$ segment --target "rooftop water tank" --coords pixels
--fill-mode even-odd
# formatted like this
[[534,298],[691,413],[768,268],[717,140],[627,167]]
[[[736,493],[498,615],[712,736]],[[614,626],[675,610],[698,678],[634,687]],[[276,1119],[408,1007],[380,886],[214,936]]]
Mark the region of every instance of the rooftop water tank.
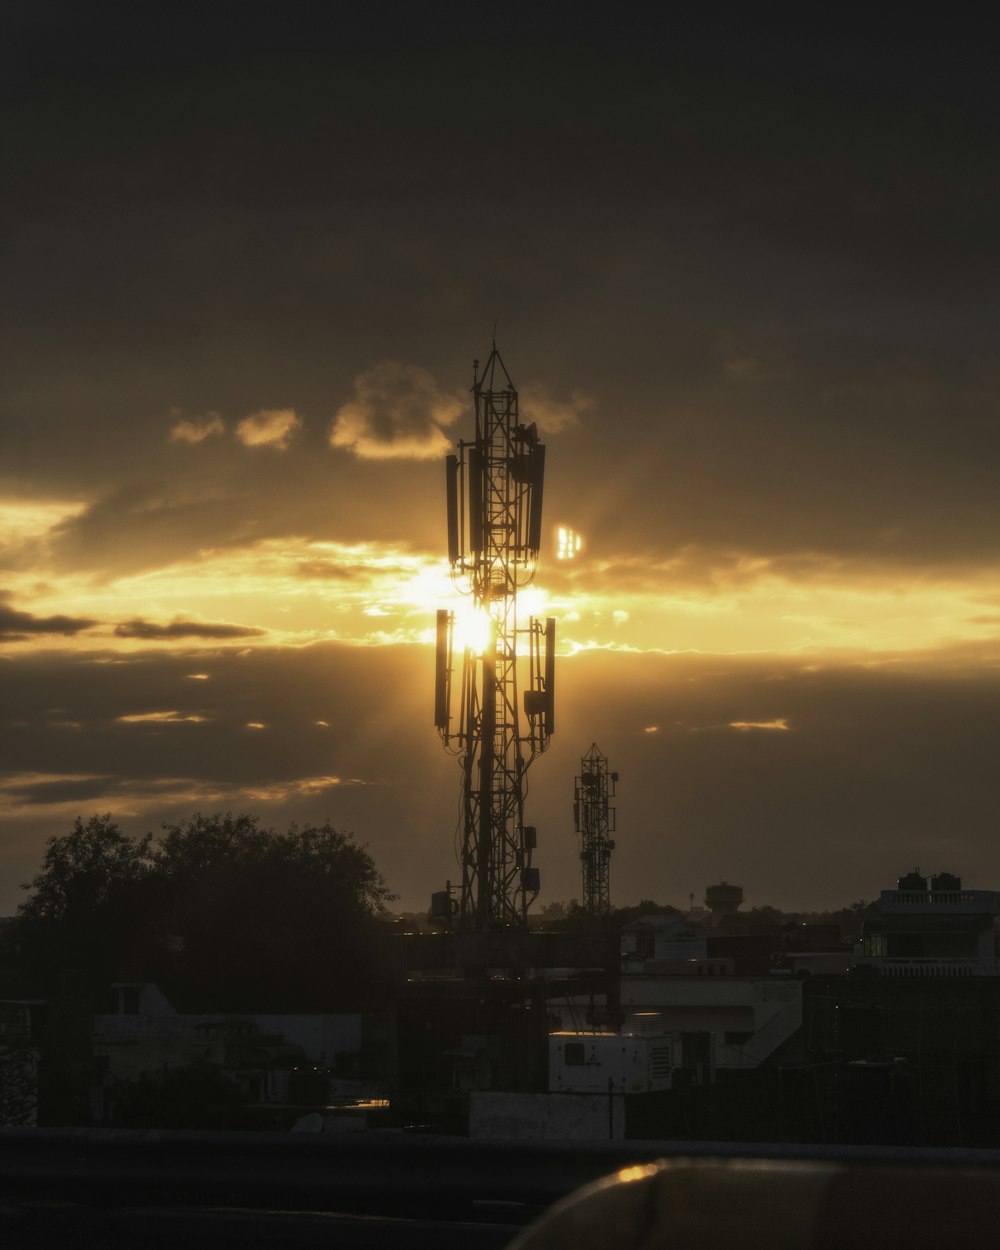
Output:
[[733,885],[724,881],[718,884],[707,886],[705,894],[705,904],[710,909],[712,916],[712,924],[717,926],[729,916],[735,914],[743,900],[744,896],[742,887],[738,885]]
[[706,905],[711,908],[726,907],[736,910],[743,901],[744,897],[743,887],[723,882],[715,885],[711,885],[706,888],[705,899]]

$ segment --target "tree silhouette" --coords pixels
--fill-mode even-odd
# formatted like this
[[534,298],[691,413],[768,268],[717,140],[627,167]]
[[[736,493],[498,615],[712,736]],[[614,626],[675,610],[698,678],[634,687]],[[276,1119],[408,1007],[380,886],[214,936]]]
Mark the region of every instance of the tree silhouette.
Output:
[[260,828],[255,816],[196,816],[185,824],[167,828],[156,854],[154,905],[163,942],[159,964],[161,979],[201,1003],[214,1002],[217,1009],[248,1010],[266,998],[271,1010],[296,1010],[359,1002],[364,998],[381,959],[381,932],[374,920],[392,896],[367,850],[329,825],[290,829],[284,834]]
[[157,979],[179,1006],[198,1011],[317,1010],[359,1005],[369,993],[382,957],[381,930],[375,919],[392,896],[367,849],[329,825],[290,828],[285,834],[261,827],[254,815],[200,815],[166,828],[155,845],[150,835],[129,840],[107,816],[76,822],[72,834],[49,842],[41,871],[27,887],[33,892],[18,912],[27,969],[49,988],[67,968],[80,972],[92,992],[116,979]]
[[18,910],[18,940],[28,978],[49,994],[58,990],[68,977],[92,985],[107,982],[125,965],[143,936],[149,881],[153,866],[150,833],[137,840],[126,836],[108,814],[92,816],[85,824],[78,816],[70,835],[49,839],[40,872],[24,888],[33,892]]

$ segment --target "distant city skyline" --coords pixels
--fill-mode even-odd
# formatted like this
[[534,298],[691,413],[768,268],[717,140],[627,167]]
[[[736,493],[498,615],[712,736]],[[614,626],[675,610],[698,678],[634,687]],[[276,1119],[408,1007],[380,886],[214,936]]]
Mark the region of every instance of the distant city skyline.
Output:
[[997,489],[997,117],[992,66],[971,32],[771,33],[756,20],[720,39],[706,23],[609,31],[544,15],[500,26],[433,6],[390,23],[324,6],[214,5],[191,27],[168,6],[14,6],[5,16],[4,346],[0,454],[0,915],[13,912],[50,836],[67,833],[75,816],[107,811],[134,834],[197,811],[249,811],[272,825],[329,821],[365,841],[403,908],[421,909],[456,869],[459,775],[433,730],[433,611],[448,604],[442,458],[471,428],[472,358],[487,355],[494,330],[522,403],[548,444],[544,533],[533,608],[558,620],[557,735],[530,775],[528,817],[539,829],[540,906],[582,893],[571,802],[581,755],[596,741],[620,777],[610,899],[618,906],[648,897],[680,907],[721,877],[744,885],[747,906],[824,909],[876,896],[914,866],[996,889],[1000,724],[1000,493]]

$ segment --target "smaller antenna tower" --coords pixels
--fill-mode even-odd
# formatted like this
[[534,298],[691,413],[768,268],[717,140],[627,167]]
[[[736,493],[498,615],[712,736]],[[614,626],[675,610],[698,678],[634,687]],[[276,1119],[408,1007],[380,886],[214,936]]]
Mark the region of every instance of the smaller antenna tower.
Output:
[[610,859],[615,843],[609,835],[615,832],[615,810],[608,801],[615,796],[618,772],[608,772],[608,762],[595,743],[581,760],[581,773],[575,780],[574,815],[576,830],[581,836],[581,857],[583,880],[583,907],[593,918],[610,914],[610,892],[609,887]]

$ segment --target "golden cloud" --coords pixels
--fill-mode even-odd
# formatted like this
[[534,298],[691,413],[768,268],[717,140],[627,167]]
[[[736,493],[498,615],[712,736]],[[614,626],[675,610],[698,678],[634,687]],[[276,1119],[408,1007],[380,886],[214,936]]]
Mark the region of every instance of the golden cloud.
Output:
[[267,447],[282,451],[286,450],[292,438],[302,425],[302,421],[292,409],[265,409],[246,417],[237,424],[235,431],[236,436],[243,445],[250,448]]
[[789,731],[789,726],[786,718],[777,718],[767,721],[730,721],[728,727],[742,732],[753,731]]
[[[592,555],[588,548],[572,561],[549,560],[531,591],[521,591],[523,613],[556,617],[561,655],[599,649],[651,653],[794,654],[803,662],[836,652],[894,655],[995,641],[1000,567],[916,570],[795,552],[775,556],[686,548],[663,560],[645,560],[630,553]],[[432,642],[435,608],[454,608],[457,595],[442,556],[392,543],[341,543],[288,536],[200,550],[194,557],[153,570],[96,581],[82,569],[48,577],[43,559],[27,570],[8,573],[7,609],[18,599],[18,614],[7,616],[8,642],[24,652],[49,647],[57,633],[61,649],[92,650],[98,628],[102,645],[122,654],[155,644],[196,649],[254,637],[264,646],[302,646],[333,639],[362,647]]]
[[87,504],[77,501],[0,499],[0,545],[21,543],[46,536],[59,526],[81,515],[86,510]]
[[210,411],[203,418],[192,420],[185,419],[178,421],[171,429],[169,438],[173,441],[180,441],[195,445],[199,444],[212,437],[220,437],[225,431],[225,423],[219,414]]
[[548,387],[539,382],[532,381],[525,384],[519,391],[519,409],[523,420],[536,423],[545,433],[555,433],[579,424],[581,415],[597,406],[594,398],[580,390],[572,390],[567,400],[558,400],[553,397]]
[[198,714],[183,714],[175,710],[155,711],[123,715],[116,718],[119,722],[131,724],[153,723],[160,724],[191,723],[204,723],[208,718]]
[[443,430],[461,414],[465,405],[461,396],[442,391],[431,374],[422,367],[386,360],[358,375],[354,382],[355,397],[338,410],[331,425],[329,442],[332,447],[346,450],[364,459],[431,459],[443,455],[450,447],[450,440]]

